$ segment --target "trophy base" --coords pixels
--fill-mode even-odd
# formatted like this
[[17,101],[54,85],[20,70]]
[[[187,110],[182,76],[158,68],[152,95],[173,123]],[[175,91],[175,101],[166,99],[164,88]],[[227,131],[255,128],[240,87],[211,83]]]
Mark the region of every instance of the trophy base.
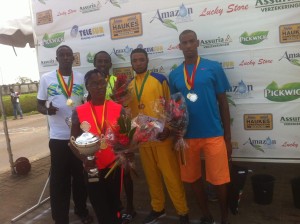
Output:
[[92,183],[93,182],[98,182],[99,180],[99,176],[98,169],[96,168],[92,169],[90,169],[88,173],[88,182]]
[[89,183],[92,183],[99,182],[99,177],[89,177],[88,180]]

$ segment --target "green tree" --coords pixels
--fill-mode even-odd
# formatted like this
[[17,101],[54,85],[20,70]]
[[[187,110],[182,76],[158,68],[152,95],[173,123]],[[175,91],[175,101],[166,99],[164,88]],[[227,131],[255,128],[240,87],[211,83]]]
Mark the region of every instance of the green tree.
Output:
[[26,83],[30,83],[33,81],[29,78],[24,76],[19,76],[16,80],[18,81],[16,82],[22,84]]

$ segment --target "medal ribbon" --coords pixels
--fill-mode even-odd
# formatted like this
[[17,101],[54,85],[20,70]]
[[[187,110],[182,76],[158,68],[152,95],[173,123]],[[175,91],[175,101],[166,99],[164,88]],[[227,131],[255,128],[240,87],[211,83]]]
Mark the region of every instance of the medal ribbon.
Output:
[[184,78],[187,89],[190,90],[194,88],[195,77],[196,75],[197,68],[200,62],[200,56],[198,56],[196,64],[194,66],[193,71],[190,77],[186,64],[184,62],[184,67],[183,71],[184,73]]
[[71,97],[73,86],[73,71],[72,73],[68,80],[68,84],[66,84],[59,70],[57,70],[57,76],[58,82],[63,92],[64,96],[68,99]]
[[145,85],[147,79],[148,79],[150,72],[149,70],[148,70],[142,82],[141,88],[139,93],[138,90],[136,82],[136,78],[135,81],[135,90],[138,101],[138,103],[140,103],[141,97],[144,89],[144,85]]
[[101,124],[99,126],[99,123],[97,119],[96,112],[96,111],[93,104],[90,101],[90,105],[93,119],[97,129],[99,136],[101,135],[103,129],[105,117],[105,116],[106,100],[105,100],[103,105],[102,116]]

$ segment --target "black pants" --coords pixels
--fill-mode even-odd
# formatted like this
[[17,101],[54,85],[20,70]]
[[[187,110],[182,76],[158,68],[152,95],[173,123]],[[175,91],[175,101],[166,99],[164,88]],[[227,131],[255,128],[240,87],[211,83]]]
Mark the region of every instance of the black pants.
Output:
[[88,194],[99,224],[117,224],[121,223],[120,211],[121,209],[120,195],[121,181],[121,172],[119,166],[105,179],[104,177],[109,170],[110,169],[104,169],[99,171],[100,179],[98,182],[93,182],[91,183],[87,182]]
[[84,173],[82,163],[72,152],[68,145],[69,140],[64,140],[50,139],[49,144],[51,155],[51,162],[50,185],[50,197],[51,205],[52,217],[56,224],[69,224],[69,209],[70,205],[71,189],[72,191],[73,199],[75,206],[75,213],[81,216],[85,216],[89,213],[86,207],[87,193],[84,178]]

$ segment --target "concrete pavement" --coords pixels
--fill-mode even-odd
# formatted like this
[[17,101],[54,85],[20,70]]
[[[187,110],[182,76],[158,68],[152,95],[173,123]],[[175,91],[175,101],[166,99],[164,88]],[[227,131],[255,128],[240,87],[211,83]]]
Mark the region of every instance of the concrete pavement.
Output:
[[[294,177],[300,176],[299,164],[249,163],[245,162],[235,162],[254,171],[248,175],[240,204],[239,214],[230,216],[231,224],[300,224],[300,209],[296,209],[293,204],[293,200],[290,181]],[[50,158],[47,156],[32,163],[32,168],[30,173],[25,176],[13,176],[8,172],[0,173],[0,224],[6,224],[11,223],[11,220],[30,208],[36,205],[47,180],[50,167]],[[139,159],[137,154],[137,171],[140,177],[134,177],[134,185],[135,183],[134,196],[135,206],[138,213],[132,224],[140,224],[150,210],[149,194]],[[268,205],[259,205],[254,202],[251,181],[251,175],[260,173],[269,174],[275,177],[275,181],[273,197],[273,202]],[[50,205],[49,200],[20,219],[16,220],[15,224],[45,224],[52,223]],[[190,188],[186,185],[186,190],[190,212],[191,223],[199,223],[200,213],[197,205]],[[166,208],[167,216],[156,223],[158,224],[173,224],[178,223],[178,217],[167,195],[166,202]],[[218,202],[210,202],[210,207],[216,220],[219,221]],[[71,205],[70,218],[70,223],[75,224],[80,222],[73,214],[73,208]],[[43,199],[49,196],[49,190],[47,185]],[[125,198],[123,194],[123,202]],[[92,214],[91,206],[90,210]]]
[[[40,114],[35,114],[28,116],[25,115],[23,119],[12,120],[12,118],[7,118],[7,123],[9,135],[11,150],[14,162],[18,157],[27,157],[30,161],[34,161],[49,155],[48,140],[47,120],[45,115]],[[3,126],[3,120],[0,123],[0,173],[10,170],[10,166],[7,147],[8,148]]]

